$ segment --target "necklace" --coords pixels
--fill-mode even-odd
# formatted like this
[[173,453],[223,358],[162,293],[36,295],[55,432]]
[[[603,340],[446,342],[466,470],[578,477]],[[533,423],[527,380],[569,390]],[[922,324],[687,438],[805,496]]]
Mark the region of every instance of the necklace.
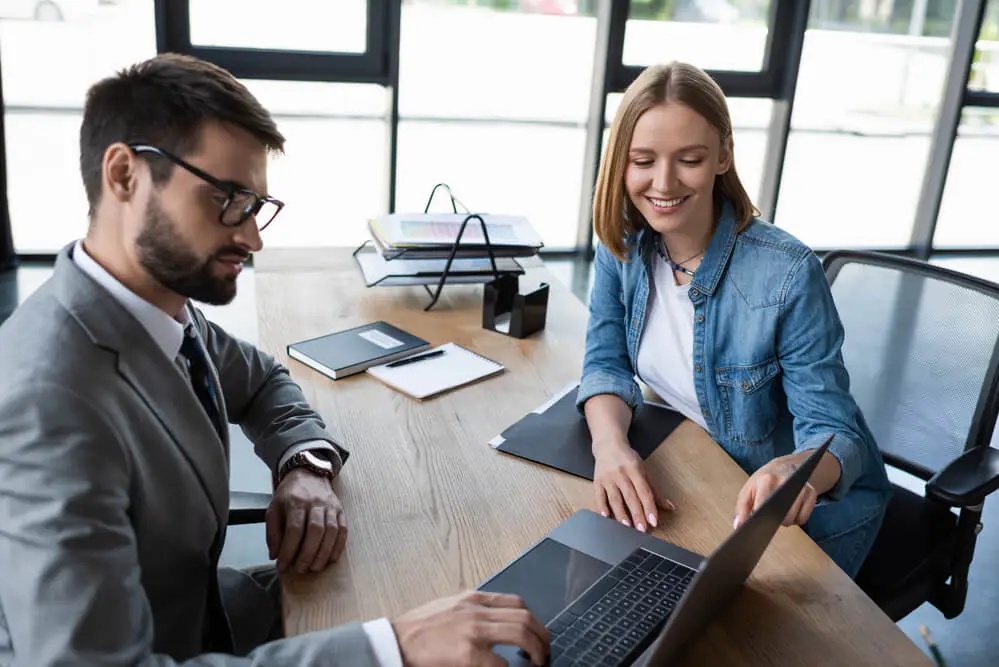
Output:
[[693,277],[696,273],[681,265],[690,261],[704,254],[707,250],[705,249],[685,259],[681,262],[674,262],[670,257],[661,236],[656,235],[655,247],[658,254],[674,271],[678,271]]

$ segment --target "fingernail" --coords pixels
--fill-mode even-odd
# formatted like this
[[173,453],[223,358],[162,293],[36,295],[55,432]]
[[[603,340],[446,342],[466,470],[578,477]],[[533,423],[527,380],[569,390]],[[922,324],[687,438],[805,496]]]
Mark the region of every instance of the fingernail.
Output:
[[622,519],[621,522],[624,525],[630,527],[630,522],[626,519]]
[[649,513],[648,518],[649,522],[652,527],[657,527],[657,520],[655,516],[656,515]]
[[669,506],[671,510],[675,510],[677,509],[675,504],[671,501],[668,501]]
[[641,532],[645,532],[645,528],[644,524],[640,523],[639,522],[636,526],[637,530]]
[[601,512],[601,516],[605,518],[608,518],[608,513],[606,512]]
[[738,528],[739,518],[740,517],[736,516],[733,521],[733,529],[734,529]]

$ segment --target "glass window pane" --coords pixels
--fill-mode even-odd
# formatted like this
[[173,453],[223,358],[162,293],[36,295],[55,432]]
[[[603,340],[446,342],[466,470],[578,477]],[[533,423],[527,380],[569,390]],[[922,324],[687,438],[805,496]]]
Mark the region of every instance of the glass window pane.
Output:
[[[938,23],[924,20],[921,25],[906,13],[892,14],[905,3],[896,3],[891,10],[879,11],[875,3],[841,3],[846,9],[838,13],[828,11],[833,2],[813,3],[801,61],[794,108],[775,221],[815,248],[856,247],[903,247],[909,243],[935,117],[940,102],[947,69],[949,38],[922,35]],[[915,35],[889,34],[893,31],[917,31]],[[951,4],[949,21],[954,18]]]
[[728,103],[733,125],[733,138],[735,149],[735,165],[741,181],[752,200],[758,205],[760,194],[769,125],[773,102],[768,99],[729,98]]
[[272,157],[268,171],[268,193],[285,203],[285,207],[261,237],[267,247],[296,246],[347,246],[359,244],[366,236],[366,220],[387,212],[387,93],[383,87],[373,85],[245,80],[244,84],[274,116],[280,130],[286,137],[285,154]]
[[422,211],[434,183],[447,182],[460,200],[474,211],[526,215],[551,249],[575,246],[580,198],[586,116],[588,111],[596,31],[592,2],[559,0],[504,2],[485,0],[454,2],[411,0],[402,7],[400,74],[400,119],[397,174],[397,211]]
[[675,60],[689,62],[708,70],[759,71],[763,67],[768,32],[771,0],[674,0],[668,3],[657,0],[631,0],[626,28],[623,61],[626,65],[645,66]]
[[[583,127],[534,124],[403,121],[399,124],[397,211],[422,211],[433,186],[440,181],[448,183],[456,197],[472,211],[526,216],[541,236],[548,250],[572,248],[576,242],[585,134]],[[446,211],[447,198],[438,193],[433,210]]]
[[995,170],[988,165],[994,165],[999,149],[999,109],[965,108],[953,150],[934,237],[934,246],[939,248],[958,247],[999,247],[999,229],[994,211],[983,195],[994,191],[996,185]]
[[969,89],[980,91],[999,92],[999,0],[989,0],[983,20],[969,78]]
[[[580,14],[567,2],[525,2],[511,10],[492,9],[492,5],[514,5],[501,2],[443,3],[432,0],[412,0],[402,6],[400,56],[400,116],[405,117],[547,120],[584,122],[588,109],[596,32],[596,17]],[[554,11],[561,6],[565,13],[538,13],[527,10],[537,6]]]
[[[56,10],[40,8],[41,3],[21,2],[0,2],[0,59],[3,63],[8,181],[8,196],[15,247],[19,253],[53,253],[85,233],[87,205],[79,169],[79,129],[86,90],[94,83],[120,69],[156,54],[153,2],[132,0],[110,4],[93,0],[53,0]],[[81,57],[67,57],[63,54],[77,54]]]
[[365,53],[367,46],[367,0],[340,0],[319,2],[315,0],[282,0],[278,4],[264,0],[190,0],[190,29],[191,41],[193,45],[280,50],[356,53]]

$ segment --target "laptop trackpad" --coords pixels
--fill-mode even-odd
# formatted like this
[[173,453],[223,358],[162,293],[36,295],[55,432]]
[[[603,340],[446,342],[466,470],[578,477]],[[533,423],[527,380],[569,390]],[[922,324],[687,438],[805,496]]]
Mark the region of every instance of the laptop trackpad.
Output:
[[517,594],[521,596],[530,610],[545,625],[578,597],[605,572],[610,569],[612,565],[570,548],[550,538],[545,538],[535,546],[478,589],[485,591]]

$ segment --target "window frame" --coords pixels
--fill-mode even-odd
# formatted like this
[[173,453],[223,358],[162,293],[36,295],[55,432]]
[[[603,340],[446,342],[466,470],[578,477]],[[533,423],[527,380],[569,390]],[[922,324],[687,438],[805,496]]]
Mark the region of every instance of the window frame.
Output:
[[[154,0],[157,51],[187,53],[219,64],[241,79],[377,84],[386,88],[391,100],[386,120],[388,138],[387,183],[387,211],[395,211],[399,102],[398,97],[401,0],[368,0],[366,50],[362,53],[348,53],[205,46],[190,44],[190,0]],[[887,251],[926,259],[933,255],[999,255],[999,247],[935,248],[932,242],[962,112],[965,107],[999,108],[999,92],[969,90],[966,83],[989,0],[961,0],[953,29],[948,63],[949,75],[931,140],[931,147],[908,247]],[[773,101],[759,202],[764,219],[774,220],[803,45],[811,8],[811,0],[772,0],[763,64],[758,71],[709,70],[727,96],[769,99]],[[630,2],[603,0],[597,3],[597,28],[590,104],[586,124],[586,141],[575,247],[542,253],[547,256],[590,258],[594,250],[590,202],[600,160],[608,94],[623,92],[644,68],[623,64],[623,49]],[[7,194],[4,117],[0,117],[0,271],[17,265],[18,260],[53,259],[54,255],[18,255],[14,246]],[[0,105],[4,97],[0,75]]]

